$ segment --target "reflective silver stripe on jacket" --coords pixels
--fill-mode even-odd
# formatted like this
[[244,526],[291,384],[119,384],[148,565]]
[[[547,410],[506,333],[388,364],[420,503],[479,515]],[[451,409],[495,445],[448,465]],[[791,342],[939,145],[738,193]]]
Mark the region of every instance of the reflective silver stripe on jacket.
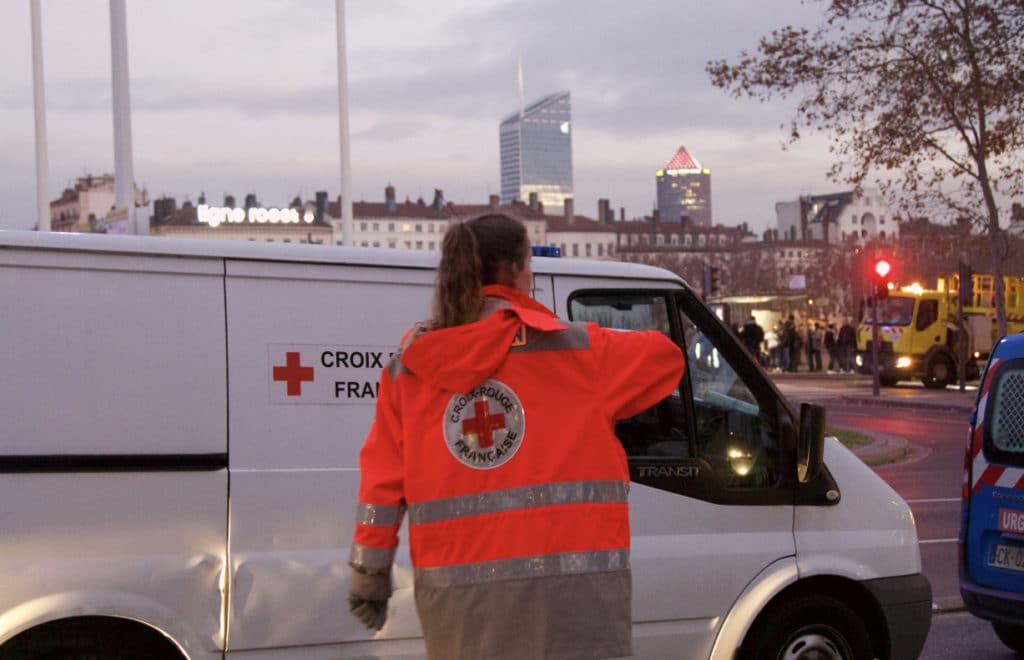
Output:
[[409,505],[410,524],[421,524],[511,510],[565,504],[621,502],[627,502],[629,484],[622,481],[610,480],[606,481],[590,481],[560,482],[484,492],[470,495],[413,503]]
[[398,505],[391,506],[387,505],[380,505],[364,503],[360,502],[357,507],[356,520],[356,524],[380,526],[395,526],[400,525],[404,511],[404,506]]
[[369,547],[357,543],[353,543],[350,555],[350,565],[360,570],[371,573],[378,571],[386,570],[390,568],[394,560],[396,548],[390,548],[386,549]]
[[430,587],[448,587],[520,579],[525,579],[587,573],[621,571],[629,569],[629,549],[589,551],[541,555],[494,561],[441,567],[415,569],[415,583]]
[[567,323],[568,327],[563,330],[541,331],[526,327],[526,344],[510,347],[510,353],[570,350],[583,350],[589,348],[589,334],[586,323]]

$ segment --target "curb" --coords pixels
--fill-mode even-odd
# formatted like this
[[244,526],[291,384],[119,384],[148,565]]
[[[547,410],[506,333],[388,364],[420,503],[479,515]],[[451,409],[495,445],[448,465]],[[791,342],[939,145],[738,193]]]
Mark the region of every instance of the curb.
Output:
[[869,434],[875,439],[872,443],[850,449],[863,462],[870,467],[893,463],[906,458],[910,453],[910,446],[908,441],[902,437],[885,434]]
[[948,596],[950,597],[937,598],[933,599],[932,609],[934,613],[940,614],[967,611],[960,596]]
[[867,406],[895,407],[900,408],[935,410],[958,412],[968,414],[973,411],[973,405],[967,405],[952,403],[942,403],[918,401],[909,401],[877,398],[873,397],[841,396],[835,400],[845,404]]

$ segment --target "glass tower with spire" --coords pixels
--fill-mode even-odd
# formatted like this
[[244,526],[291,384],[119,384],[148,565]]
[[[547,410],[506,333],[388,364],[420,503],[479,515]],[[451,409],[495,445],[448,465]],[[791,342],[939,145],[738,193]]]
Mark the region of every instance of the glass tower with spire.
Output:
[[573,196],[570,91],[563,91],[545,96],[504,119],[500,125],[501,202],[505,204],[517,200],[528,202],[531,193],[537,193],[537,198],[544,206],[545,211],[562,212],[565,198]]

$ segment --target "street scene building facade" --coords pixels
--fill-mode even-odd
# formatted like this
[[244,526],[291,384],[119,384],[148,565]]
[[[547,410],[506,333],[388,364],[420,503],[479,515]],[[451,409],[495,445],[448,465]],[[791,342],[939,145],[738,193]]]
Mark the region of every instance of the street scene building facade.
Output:
[[[106,231],[106,222],[115,204],[114,176],[109,173],[96,176],[90,175],[77,178],[73,185],[63,191],[60,198],[51,202],[50,207],[51,228],[55,231]],[[137,206],[145,206],[148,202],[148,191],[135,187],[135,202]]]
[[541,98],[503,120],[500,125],[501,204],[510,204],[515,201],[527,201],[533,193],[544,207],[559,213],[563,210],[564,199],[573,197],[572,130],[570,91],[561,91]]
[[886,207],[885,201],[877,190],[867,189],[860,191],[847,191],[822,195],[812,195],[802,196],[793,201],[776,203],[776,215],[780,236],[792,240],[817,240],[833,243],[842,243],[862,244],[876,238],[884,239],[895,235],[899,229],[894,216]]

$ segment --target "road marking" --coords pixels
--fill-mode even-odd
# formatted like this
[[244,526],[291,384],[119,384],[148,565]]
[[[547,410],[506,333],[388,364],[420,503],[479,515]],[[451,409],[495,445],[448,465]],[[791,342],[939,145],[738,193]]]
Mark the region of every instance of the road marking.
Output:
[[928,544],[949,543],[954,543],[958,542],[958,538],[949,538],[947,539],[937,539],[919,540],[920,545]]
[[922,499],[912,499],[904,500],[909,504],[934,503],[951,503],[955,502],[957,503],[961,502],[961,498],[926,498]]

